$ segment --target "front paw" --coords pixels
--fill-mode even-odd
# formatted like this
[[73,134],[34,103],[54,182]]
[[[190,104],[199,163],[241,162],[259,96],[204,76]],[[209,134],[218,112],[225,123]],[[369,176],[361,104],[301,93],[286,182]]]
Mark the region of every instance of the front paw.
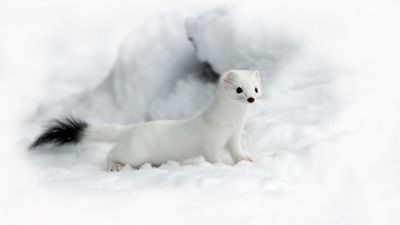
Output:
[[245,156],[244,160],[246,160],[250,162],[254,162],[253,158],[249,156]]
[[240,159],[236,161],[238,162],[241,161],[245,161],[254,162],[253,158],[252,157],[247,155],[243,155],[243,156],[239,158]]

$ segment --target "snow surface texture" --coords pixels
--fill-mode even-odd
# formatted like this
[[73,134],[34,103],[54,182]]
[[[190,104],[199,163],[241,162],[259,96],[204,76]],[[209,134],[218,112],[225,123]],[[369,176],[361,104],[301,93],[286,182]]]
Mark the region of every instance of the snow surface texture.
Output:
[[[17,171],[17,175],[1,172],[12,187],[1,197],[1,218],[9,222],[3,224],[108,224],[113,223],[174,224],[395,224],[399,222],[400,181],[399,150],[400,97],[393,73],[385,63],[386,71],[381,70],[382,63],[377,44],[382,43],[383,50],[388,46],[376,36],[383,22],[377,18],[376,3],[338,2],[326,4],[313,1],[270,3],[247,1],[242,3],[225,5],[209,10],[187,8],[181,11],[168,9],[148,20],[142,27],[138,27],[124,38],[111,71],[104,79],[89,74],[90,79],[82,78],[81,87],[93,87],[74,95],[61,100],[52,96],[51,101],[41,104],[38,111],[23,124],[24,134],[30,137],[17,145],[22,150],[11,155],[15,158],[3,159],[8,171]],[[205,61],[219,74],[230,68],[257,69],[262,73],[263,95],[251,110],[243,135],[244,149],[255,158],[255,163],[241,162],[234,166],[222,164],[212,165],[201,159],[194,159],[184,163],[170,162],[156,169],[147,164],[137,171],[126,166],[120,173],[104,172],[105,160],[109,146],[95,145],[49,149],[27,152],[25,147],[39,131],[38,127],[49,118],[72,114],[93,123],[102,122],[130,123],[158,119],[178,119],[187,118],[205,107],[214,95],[215,83],[204,78],[202,68]]]

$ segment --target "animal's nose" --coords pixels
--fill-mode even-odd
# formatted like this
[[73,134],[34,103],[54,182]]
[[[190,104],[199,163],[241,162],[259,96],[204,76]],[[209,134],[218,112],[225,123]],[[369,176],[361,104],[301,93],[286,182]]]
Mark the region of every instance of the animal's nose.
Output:
[[252,97],[251,97],[246,100],[250,103],[251,103],[255,101],[256,100]]

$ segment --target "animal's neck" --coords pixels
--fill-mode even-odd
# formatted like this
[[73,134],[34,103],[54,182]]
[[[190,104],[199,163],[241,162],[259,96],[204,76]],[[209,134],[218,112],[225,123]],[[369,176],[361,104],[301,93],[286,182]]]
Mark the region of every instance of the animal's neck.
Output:
[[216,124],[220,123],[227,124],[225,123],[234,124],[241,126],[244,124],[247,114],[249,107],[249,105],[238,102],[234,100],[227,99],[223,94],[218,93],[214,100],[205,111],[203,114],[206,120]]

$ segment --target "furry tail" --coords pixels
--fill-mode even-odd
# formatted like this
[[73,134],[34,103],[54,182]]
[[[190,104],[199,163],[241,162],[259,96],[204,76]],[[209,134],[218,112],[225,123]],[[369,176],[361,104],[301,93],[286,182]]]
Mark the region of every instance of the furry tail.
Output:
[[94,126],[90,125],[86,122],[75,118],[70,117],[63,120],[53,120],[47,127],[41,135],[31,144],[30,148],[35,148],[42,145],[48,144],[52,144],[58,146],[69,144],[76,144],[84,142],[115,142],[120,135],[123,128],[122,126],[112,125],[108,125]]

